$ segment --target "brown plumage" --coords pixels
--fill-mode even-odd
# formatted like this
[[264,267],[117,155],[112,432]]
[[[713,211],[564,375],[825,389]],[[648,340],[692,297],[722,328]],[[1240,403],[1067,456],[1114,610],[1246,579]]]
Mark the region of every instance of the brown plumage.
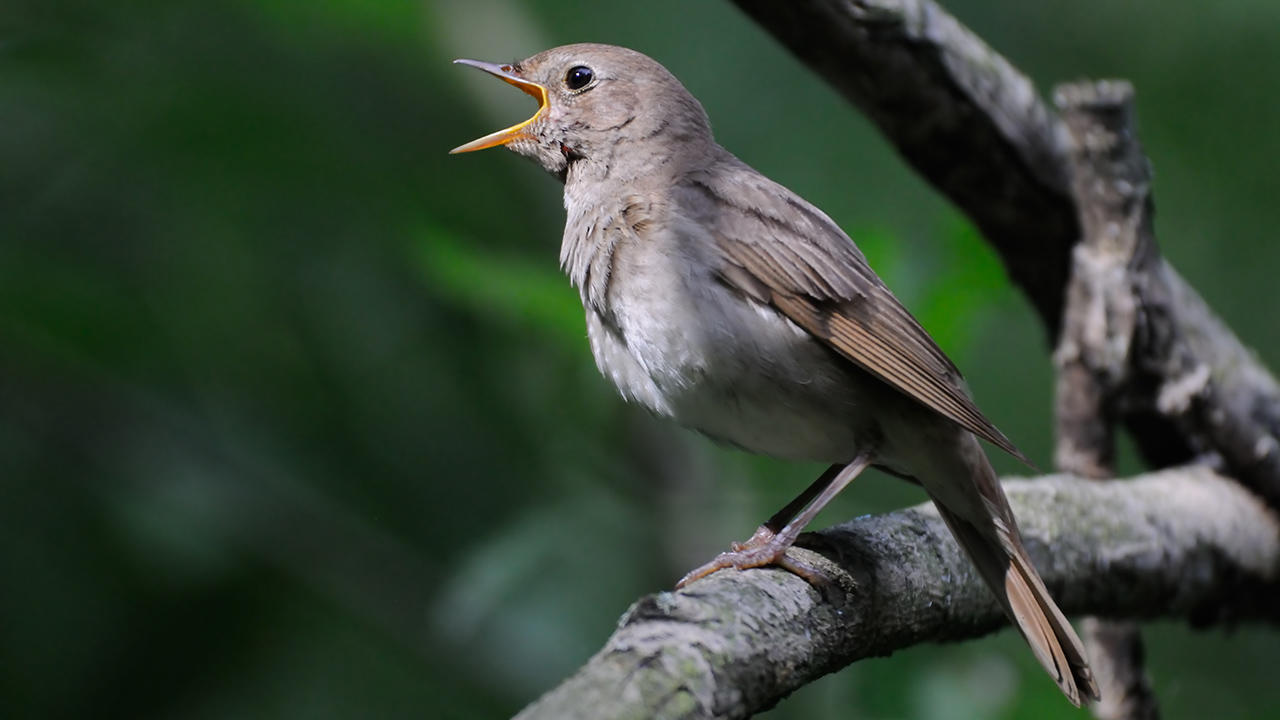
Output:
[[813,580],[816,572],[785,552],[818,510],[871,463],[920,483],[1037,657],[1072,703],[1098,696],[1081,643],[1058,609],[1025,553],[1010,507],[977,438],[1026,459],[979,410],[968,395],[959,371],[877,277],[853,242],[821,211],[747,166],[715,143],[702,107],[663,66],[632,50],[586,43],[553,49],[505,67],[466,60],[537,97],[540,108],[530,120],[455,149],[459,152],[501,145],[534,159],[565,182],[566,224],[560,262],[581,294],[593,353],[601,370],[626,398],[699,431],[754,452],[834,463],[831,469],[750,538],[682,579],[681,586],[720,569],[779,564]]

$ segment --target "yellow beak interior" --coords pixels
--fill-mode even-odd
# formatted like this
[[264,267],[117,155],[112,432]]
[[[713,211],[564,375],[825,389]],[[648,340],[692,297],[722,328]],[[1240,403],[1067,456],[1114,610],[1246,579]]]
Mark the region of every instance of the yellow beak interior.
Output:
[[469,152],[502,145],[521,137],[529,137],[524,132],[524,128],[534,122],[548,106],[548,93],[544,86],[524,79],[514,74],[510,65],[500,65],[465,59],[456,59],[454,63],[472,66],[485,71],[520,89],[539,101],[539,108],[532,117],[520,123],[461,145],[451,150],[450,154]]

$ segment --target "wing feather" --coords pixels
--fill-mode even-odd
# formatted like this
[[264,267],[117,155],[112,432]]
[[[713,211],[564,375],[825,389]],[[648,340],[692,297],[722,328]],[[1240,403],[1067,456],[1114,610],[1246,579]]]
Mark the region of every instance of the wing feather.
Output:
[[851,240],[826,215],[786,189],[731,158],[711,172],[689,178],[688,189],[705,197],[696,206],[703,208],[700,219],[713,228],[723,267],[722,280],[750,297],[769,304],[850,361],[910,397],[1030,465],[1029,460],[981,412],[968,395],[958,369],[874,273]]

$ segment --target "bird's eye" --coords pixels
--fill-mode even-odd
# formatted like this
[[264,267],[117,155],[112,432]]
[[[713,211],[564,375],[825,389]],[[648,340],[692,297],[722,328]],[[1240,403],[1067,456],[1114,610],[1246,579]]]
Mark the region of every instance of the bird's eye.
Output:
[[579,65],[569,69],[565,77],[565,84],[571,90],[577,90],[581,89],[590,83],[594,77],[593,71],[588,67]]

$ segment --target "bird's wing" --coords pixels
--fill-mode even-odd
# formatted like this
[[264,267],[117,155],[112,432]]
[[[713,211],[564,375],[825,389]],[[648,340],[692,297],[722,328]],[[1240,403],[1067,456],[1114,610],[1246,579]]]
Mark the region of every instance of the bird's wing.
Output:
[[735,289],[774,308],[864,370],[969,431],[1029,464],[1029,460],[981,412],[967,394],[960,372],[927,333],[876,276],[849,237],[823,213],[799,197],[735,160],[719,166],[718,172],[692,175],[682,184],[687,192],[707,196],[694,201],[701,221],[713,228],[721,260],[720,279]]

